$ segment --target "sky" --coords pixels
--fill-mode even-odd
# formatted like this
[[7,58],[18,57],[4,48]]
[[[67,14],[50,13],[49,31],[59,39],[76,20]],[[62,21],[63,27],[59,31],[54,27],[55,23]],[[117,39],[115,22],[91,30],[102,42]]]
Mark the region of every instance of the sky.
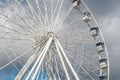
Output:
[[97,20],[100,26],[104,36],[107,46],[109,54],[110,64],[110,80],[120,80],[120,61],[119,63],[120,59],[120,35],[119,37],[120,33],[120,9],[119,11],[120,7],[120,0],[85,0],[86,3],[90,9],[93,13]]
[[120,80],[120,61],[119,63],[120,59],[120,35],[119,37],[120,33],[120,9],[119,11],[120,7],[120,0],[84,0],[88,3],[87,4],[95,16],[102,30],[107,46],[109,54],[110,64],[110,79],[113,80]]

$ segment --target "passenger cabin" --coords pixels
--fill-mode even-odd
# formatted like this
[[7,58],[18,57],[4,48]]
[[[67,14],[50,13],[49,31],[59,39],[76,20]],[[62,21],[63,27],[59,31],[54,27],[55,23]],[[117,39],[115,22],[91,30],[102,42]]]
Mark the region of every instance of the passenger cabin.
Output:
[[109,77],[108,76],[107,74],[101,74],[103,75],[99,76],[99,80],[105,80]]
[[108,67],[107,62],[107,58],[103,58],[99,60],[101,70],[102,69],[107,69]]
[[81,19],[85,22],[89,22],[91,20],[90,16],[90,12],[86,11],[83,13],[83,18]]
[[80,0],[73,0],[72,2],[73,6],[75,9],[79,9],[79,6],[81,2]]
[[97,42],[96,44],[96,48],[99,53],[104,51],[104,43],[102,42]]
[[97,27],[94,27],[90,28],[91,37],[92,36],[94,37],[98,36],[99,30],[99,28]]

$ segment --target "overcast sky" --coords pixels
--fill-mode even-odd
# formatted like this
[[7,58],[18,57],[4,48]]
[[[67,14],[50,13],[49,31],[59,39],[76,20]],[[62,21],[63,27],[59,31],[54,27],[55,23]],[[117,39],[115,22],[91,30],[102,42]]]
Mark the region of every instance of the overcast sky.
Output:
[[[110,79],[113,80],[120,80],[120,0],[85,0],[85,1],[95,16],[98,22],[101,26],[102,31],[107,44],[108,52],[109,52],[110,64],[110,73],[111,71],[110,77],[111,75]],[[3,0],[0,0],[1,1]]]
[[111,78],[109,79],[114,80],[120,80],[120,0],[85,0],[87,3],[90,9],[91,9],[97,20],[101,26],[102,31],[107,44],[108,52],[109,50],[110,66]]

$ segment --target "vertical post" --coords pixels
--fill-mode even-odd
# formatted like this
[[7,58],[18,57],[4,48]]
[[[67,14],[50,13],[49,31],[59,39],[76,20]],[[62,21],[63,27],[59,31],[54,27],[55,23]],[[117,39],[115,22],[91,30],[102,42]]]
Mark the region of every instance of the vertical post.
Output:
[[73,73],[74,77],[75,75],[76,80],[80,80],[80,79],[74,69],[69,60],[62,47],[57,39],[56,40],[58,45],[60,49],[63,54],[64,58],[65,56],[66,61],[68,64],[70,68]]
[[63,58],[60,51],[56,41],[55,39],[55,45],[59,56],[64,69],[67,79],[68,80],[70,80],[70,78],[66,68],[65,64],[63,60]]
[[36,55],[34,53],[28,60],[21,70],[16,77],[15,80],[21,80],[21,79],[24,75],[25,73],[28,69],[32,63],[36,58]]
[[36,67],[35,72],[33,75],[32,80],[35,80],[37,74],[44,59],[46,55],[51,43],[52,43],[53,37],[49,39],[49,42],[45,50],[46,51],[44,51],[40,54],[43,54],[42,57],[38,58],[39,60],[38,66]]
[[26,80],[29,80],[30,77],[33,72],[38,64],[46,49],[50,44],[52,39],[49,39],[46,45],[38,57],[38,58],[34,64],[32,68],[26,78]]

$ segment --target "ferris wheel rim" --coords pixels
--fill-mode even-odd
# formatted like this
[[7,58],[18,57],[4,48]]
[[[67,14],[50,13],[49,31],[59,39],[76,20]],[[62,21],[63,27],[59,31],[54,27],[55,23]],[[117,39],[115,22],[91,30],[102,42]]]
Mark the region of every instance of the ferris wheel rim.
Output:
[[[108,63],[107,61],[108,65],[107,63],[108,67],[108,80],[109,80],[109,73],[110,75],[109,70],[109,60],[108,53],[105,40],[104,39],[102,33],[98,24],[96,23],[98,27],[99,27],[100,32],[100,36],[101,36],[103,41],[105,44],[105,50],[107,55],[106,56],[108,60],[107,59]],[[95,19],[93,15],[89,9],[87,7],[88,11],[90,11],[91,14],[94,19]],[[63,22],[64,20],[65,16],[64,18],[63,16]],[[61,22],[60,22],[61,24],[63,23]],[[28,1],[30,0],[26,0]],[[37,1],[39,0],[35,0]],[[94,21],[96,22],[96,20]],[[58,35],[57,37],[59,37]],[[17,1],[18,0],[16,0],[16,1]],[[52,0],[52,1],[53,1],[54,0]],[[82,1],[83,3],[83,0]],[[69,11],[68,12],[69,14]],[[58,17],[57,16],[57,18],[58,18]],[[56,20],[57,22],[57,19]],[[50,26],[50,25],[49,24],[49,26]],[[55,34],[56,34],[56,33],[55,32]]]

